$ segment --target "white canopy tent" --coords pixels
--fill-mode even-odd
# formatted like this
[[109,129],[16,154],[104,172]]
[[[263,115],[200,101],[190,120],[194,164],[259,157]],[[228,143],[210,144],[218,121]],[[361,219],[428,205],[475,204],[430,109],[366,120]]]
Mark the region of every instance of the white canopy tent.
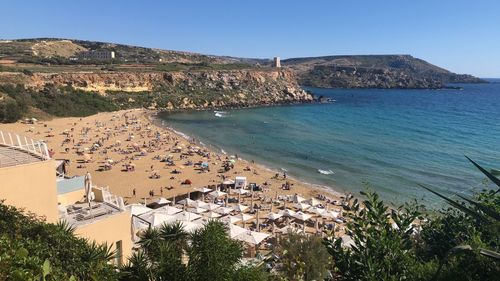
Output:
[[243,212],[249,208],[250,207],[245,205],[239,204],[238,204],[234,206],[233,209],[238,212]]
[[267,217],[269,220],[273,220],[273,221],[278,219],[282,217],[283,215],[284,214],[276,213],[269,213],[267,216]]
[[197,214],[190,212],[184,211],[180,213],[179,213],[174,216],[175,219],[179,221],[191,221],[196,220],[200,218],[201,218],[201,216]]
[[247,232],[242,233],[235,237],[236,240],[239,240],[253,245],[257,245],[270,236],[270,235],[265,233],[259,232],[249,231],[245,231]]

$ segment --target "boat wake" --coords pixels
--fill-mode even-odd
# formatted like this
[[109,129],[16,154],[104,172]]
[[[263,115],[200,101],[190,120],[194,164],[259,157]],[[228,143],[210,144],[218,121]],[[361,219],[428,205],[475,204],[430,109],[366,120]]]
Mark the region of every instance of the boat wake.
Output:
[[214,111],[216,117],[222,118],[227,117],[227,112],[223,111]]

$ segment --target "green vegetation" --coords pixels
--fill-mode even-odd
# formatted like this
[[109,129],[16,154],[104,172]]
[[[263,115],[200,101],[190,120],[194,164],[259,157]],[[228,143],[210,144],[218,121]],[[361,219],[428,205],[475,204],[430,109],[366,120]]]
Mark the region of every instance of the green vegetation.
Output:
[[37,108],[51,115],[61,117],[72,116],[76,116],[80,117],[95,114],[99,112],[104,112],[117,110],[121,108],[109,98],[96,94],[74,89],[70,87],[59,88],[47,87],[38,92],[25,89],[20,85],[0,85],[0,94],[3,94],[3,99],[0,99],[0,122],[8,123],[16,121],[27,115],[28,111],[30,107]]
[[[167,224],[155,229],[148,229],[142,234],[139,251],[132,256],[129,264],[122,269],[124,276],[123,280],[190,280],[195,281],[200,280],[247,280],[252,281],[267,280],[267,276],[263,270],[257,267],[236,267],[243,255],[243,247],[236,241],[229,238],[225,227],[222,223],[215,221],[210,221],[202,228],[190,235],[186,233],[180,223]],[[182,261],[186,257],[187,263]]]
[[280,262],[281,266],[278,269],[279,274],[291,280],[302,280],[306,281],[319,280],[324,280],[328,271],[330,262],[330,257],[326,249],[322,243],[322,238],[318,236],[308,236],[297,233],[291,232],[280,239],[275,251],[275,252],[280,258]]
[[[485,190],[470,198],[459,196],[463,201],[452,200],[428,188],[423,187],[447,201],[452,208],[442,209],[440,213],[424,212],[423,208],[415,202],[390,211],[375,192],[362,192],[366,199],[360,202],[356,199],[347,206],[349,220],[346,233],[352,240],[351,245],[346,247],[339,238],[328,237],[324,242],[334,261],[334,270],[337,280],[496,280],[500,274],[499,234],[500,230],[500,199],[499,190]],[[478,168],[500,188],[500,181],[474,162]]]
[[11,280],[15,281],[36,280],[117,280],[118,275],[113,266],[108,263],[114,257],[107,246],[89,242],[84,239],[75,237],[72,229],[65,224],[48,224],[31,214],[27,214],[15,208],[0,203],[0,280]]

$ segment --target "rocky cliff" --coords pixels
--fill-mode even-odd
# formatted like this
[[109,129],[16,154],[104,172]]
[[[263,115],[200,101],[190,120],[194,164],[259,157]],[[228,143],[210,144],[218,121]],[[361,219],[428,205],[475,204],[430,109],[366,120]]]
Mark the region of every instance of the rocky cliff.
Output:
[[423,60],[415,58],[409,55],[361,55],[357,56],[336,56],[301,58],[283,60],[281,64],[296,71],[300,84],[305,86],[309,86],[333,88],[440,88],[444,87],[449,83],[481,83],[485,81],[470,75],[457,74],[431,64]]
[[126,102],[133,103],[140,99],[142,106],[171,109],[195,109],[256,106],[282,104],[311,102],[314,98],[298,86],[296,78],[293,72],[289,70],[235,70],[231,71],[170,72],[104,72],[92,73],[88,72],[36,73],[31,74],[13,73],[0,73],[0,83],[9,83],[22,84],[27,88],[35,90],[41,90],[47,87],[69,87],[90,92],[97,92],[112,99],[127,97]]

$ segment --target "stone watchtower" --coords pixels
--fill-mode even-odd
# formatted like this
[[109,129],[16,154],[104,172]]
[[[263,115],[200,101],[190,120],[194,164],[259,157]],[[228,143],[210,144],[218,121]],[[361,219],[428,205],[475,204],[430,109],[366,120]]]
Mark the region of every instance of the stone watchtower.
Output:
[[279,68],[281,68],[280,57],[274,57],[274,67]]

